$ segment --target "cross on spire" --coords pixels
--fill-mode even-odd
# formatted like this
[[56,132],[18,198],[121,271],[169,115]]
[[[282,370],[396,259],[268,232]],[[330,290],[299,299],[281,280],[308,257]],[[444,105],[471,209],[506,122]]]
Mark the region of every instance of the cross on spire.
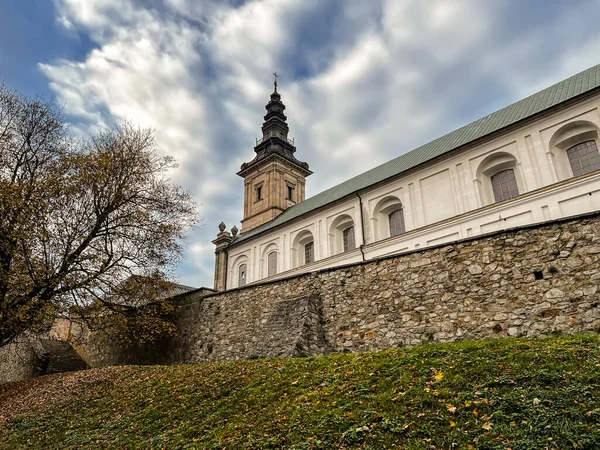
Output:
[[277,84],[277,79],[279,75],[278,76],[277,72],[273,72],[274,80],[274,92],[277,92],[277,88],[278,82]]

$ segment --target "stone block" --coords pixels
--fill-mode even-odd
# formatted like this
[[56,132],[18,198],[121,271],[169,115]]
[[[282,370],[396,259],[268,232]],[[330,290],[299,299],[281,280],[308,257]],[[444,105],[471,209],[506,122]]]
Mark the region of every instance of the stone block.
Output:
[[468,266],[468,270],[470,274],[474,275],[481,274],[483,271],[482,267],[480,265],[476,264],[473,264]]
[[565,293],[561,290],[556,288],[554,288],[545,293],[547,299],[559,299],[565,297]]
[[509,327],[507,332],[509,336],[515,337],[519,335],[520,333],[520,331],[518,327]]

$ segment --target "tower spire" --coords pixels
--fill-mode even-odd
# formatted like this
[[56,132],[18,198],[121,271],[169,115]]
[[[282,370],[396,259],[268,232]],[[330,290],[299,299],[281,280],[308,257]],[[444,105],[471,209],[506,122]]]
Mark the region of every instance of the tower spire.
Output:
[[257,139],[254,150],[257,155],[252,161],[242,164],[240,175],[249,168],[267,157],[275,154],[293,164],[297,166],[301,170],[307,172],[306,176],[310,173],[308,164],[295,158],[294,154],[296,150],[294,143],[294,139],[288,138],[289,128],[287,122],[287,118],[284,112],[286,108],[284,104],[281,100],[281,95],[277,90],[278,83],[277,82],[278,74],[274,71],[274,86],[275,90],[270,96],[270,100],[265,107],[267,112],[262,126],[262,138]]
[[266,106],[266,113],[262,127],[262,137],[256,140],[254,150],[256,154],[252,160],[242,165],[238,174],[245,179],[244,204],[244,218],[242,222],[242,233],[247,231],[273,219],[287,208],[304,200],[305,196],[305,178],[311,174],[308,163],[298,160],[295,156],[296,149],[294,140],[288,137],[289,127],[284,112],[286,108],[277,89],[278,85],[278,73],[273,71],[274,81],[274,91],[270,95],[270,99]]

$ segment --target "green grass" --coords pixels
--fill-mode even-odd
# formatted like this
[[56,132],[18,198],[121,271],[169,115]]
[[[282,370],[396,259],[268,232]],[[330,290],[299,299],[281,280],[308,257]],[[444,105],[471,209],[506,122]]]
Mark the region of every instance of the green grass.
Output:
[[541,339],[517,339],[425,345],[410,349],[396,349],[382,352],[287,359],[268,359],[210,364],[111,368],[47,377],[14,385],[0,397],[0,413],[8,417],[0,427],[0,449],[150,448],[183,449],[380,449],[391,448],[416,449],[600,449],[600,337],[587,335]]

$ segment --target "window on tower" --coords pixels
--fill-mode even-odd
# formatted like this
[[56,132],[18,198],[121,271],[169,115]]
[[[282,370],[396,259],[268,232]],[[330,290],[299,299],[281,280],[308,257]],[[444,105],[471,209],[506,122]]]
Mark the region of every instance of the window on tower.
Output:
[[262,200],[262,186],[258,186],[257,188],[256,186],[256,201],[258,201]]
[[293,201],[293,190],[294,190],[293,186],[288,185],[287,188],[287,199],[291,201]]

